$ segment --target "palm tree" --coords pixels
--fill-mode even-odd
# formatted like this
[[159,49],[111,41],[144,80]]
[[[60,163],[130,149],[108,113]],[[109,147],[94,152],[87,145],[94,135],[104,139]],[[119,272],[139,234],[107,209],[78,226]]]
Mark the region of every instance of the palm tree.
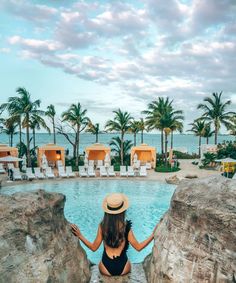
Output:
[[55,117],[56,113],[54,105],[50,104],[47,108],[47,112],[46,110],[45,115],[49,117],[51,121],[53,128],[53,139],[55,145],[56,143],[56,139],[55,124]]
[[234,116],[230,118],[230,123],[227,128],[230,132],[229,133],[229,134],[235,136],[236,138],[236,115],[234,115]]
[[15,131],[17,127],[17,123],[12,119],[8,118],[10,119],[6,119],[4,120],[2,119],[1,121],[3,125],[2,129],[1,127],[1,132],[4,133],[9,136],[9,146],[13,147],[13,137],[17,132]]
[[136,146],[136,136],[137,134],[140,130],[140,122],[138,121],[133,120],[130,125],[128,132],[129,130],[129,132],[134,134],[134,146]]
[[205,122],[198,119],[193,122],[195,123],[190,123],[189,125],[193,127],[187,131],[189,131],[193,132],[195,135],[199,137],[199,155],[200,157],[201,149],[201,137],[205,136],[204,135],[205,127]]
[[204,98],[205,104],[201,103],[202,104],[199,104],[197,108],[200,109],[204,110],[204,112],[202,116],[202,119],[206,121],[213,122],[214,126],[215,140],[215,144],[217,144],[218,133],[220,128],[221,124],[225,125],[226,127],[229,125],[231,116],[236,114],[235,112],[226,112],[226,109],[231,103],[230,99],[225,102],[222,101],[222,92],[218,93],[213,93],[212,96],[214,97],[208,97]]
[[143,136],[144,130],[146,130],[145,123],[143,118],[140,118],[139,125],[139,131],[141,131],[141,143],[142,145],[144,141]]
[[95,135],[95,142],[98,143],[98,136],[101,132],[100,130],[99,123],[94,124],[93,125],[91,121],[89,124],[88,122],[88,128],[87,126],[86,132],[88,132],[94,135]]
[[116,131],[120,132],[121,136],[120,138],[121,142],[121,165],[125,164],[124,163],[124,136],[126,132],[128,132],[131,122],[133,118],[131,116],[128,112],[123,112],[119,109],[115,111],[112,112],[115,114],[114,120],[108,120],[105,126],[106,127],[108,131]]
[[83,110],[81,105],[82,104],[78,103],[76,104],[72,104],[67,111],[63,112],[62,115],[62,121],[65,121],[69,123],[74,131],[75,131],[75,141],[73,146],[74,150],[73,154],[76,160],[76,166],[78,166],[79,156],[80,133],[85,129],[90,121],[90,119],[86,116],[87,110],[88,109]]
[[[174,131],[179,131],[177,132],[182,133],[183,131],[183,123],[177,119],[175,117],[173,121],[172,120],[172,125],[170,126],[171,132],[171,149],[173,149],[173,135]],[[183,120],[183,117],[181,117],[180,120]]]
[[50,134],[50,129],[47,125],[45,121],[42,117],[37,114],[33,114],[30,119],[29,124],[30,128],[32,129],[33,137],[33,147],[35,150],[36,146],[36,138],[35,131],[36,129],[39,130],[42,128],[46,129]]
[[32,101],[30,93],[24,88],[17,88],[16,92],[21,96],[16,98],[17,109],[19,109],[20,110],[16,110],[16,115],[20,115],[22,119],[22,127],[27,129],[26,130],[26,134],[27,158],[27,162],[29,168],[31,166],[30,149],[30,137],[29,133],[30,127],[30,120],[33,115],[44,115],[44,111],[39,110],[38,108],[40,107],[41,101],[39,100]]
[[[122,143],[120,137],[116,136],[115,138],[114,136],[109,144],[112,148],[111,149],[112,152],[115,152],[118,157],[120,163],[121,161],[121,145]],[[123,141],[123,157],[124,161],[127,161],[128,155],[132,146],[133,146],[132,141],[128,140],[124,140],[126,141]]]
[[203,137],[206,138],[206,142],[208,145],[209,141],[209,138],[213,136],[214,132],[214,131],[211,130],[211,126],[210,123],[207,123],[204,128],[204,130]]

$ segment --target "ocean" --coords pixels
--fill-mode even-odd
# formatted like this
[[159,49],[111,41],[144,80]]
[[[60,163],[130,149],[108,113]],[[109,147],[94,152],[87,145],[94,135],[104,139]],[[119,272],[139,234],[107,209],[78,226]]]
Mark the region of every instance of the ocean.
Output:
[[[191,134],[174,134],[174,149],[188,152],[189,153],[198,153],[198,137]],[[156,147],[157,152],[161,151],[161,134],[155,134],[145,133],[144,136],[144,143]],[[86,147],[94,143],[95,143],[95,136],[89,133],[82,133],[80,136],[80,153],[83,153]],[[53,135],[46,133],[36,133],[36,145],[39,146],[49,143],[53,143]],[[72,147],[65,137],[57,134],[57,144],[62,146],[69,150],[69,154],[72,155]],[[99,135],[99,143],[104,143],[102,144],[108,145],[112,138],[113,137],[119,135],[119,134],[104,133]],[[235,140],[234,136],[226,135],[218,135],[218,143],[225,141]],[[0,136],[0,144],[9,144],[8,136],[2,133]],[[12,140],[15,146],[19,141],[19,137],[17,133]],[[133,140],[133,134],[126,134],[124,139]],[[136,141],[137,145],[141,143],[141,134],[138,134]],[[214,144],[214,137],[209,139],[209,144]],[[22,136],[23,142],[26,142],[26,136],[24,133]],[[202,144],[206,144],[206,139],[202,137]],[[170,145],[170,135],[169,137],[168,148]]]

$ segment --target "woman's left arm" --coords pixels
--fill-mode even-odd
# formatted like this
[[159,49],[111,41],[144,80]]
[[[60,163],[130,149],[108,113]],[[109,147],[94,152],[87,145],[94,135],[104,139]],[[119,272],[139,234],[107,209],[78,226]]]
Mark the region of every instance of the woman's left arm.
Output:
[[102,239],[102,233],[100,225],[98,227],[97,235],[93,243],[89,242],[82,234],[79,229],[75,224],[71,224],[72,232],[72,233],[80,239],[87,247],[93,251],[96,251],[99,247],[101,245]]

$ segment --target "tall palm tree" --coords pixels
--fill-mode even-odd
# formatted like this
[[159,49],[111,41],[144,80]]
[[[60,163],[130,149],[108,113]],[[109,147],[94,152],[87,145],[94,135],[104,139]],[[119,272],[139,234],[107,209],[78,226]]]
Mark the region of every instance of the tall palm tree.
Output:
[[30,128],[30,120],[33,115],[44,115],[44,111],[42,111],[38,109],[40,106],[41,102],[39,99],[34,101],[31,100],[31,96],[29,92],[24,88],[19,87],[21,88],[17,88],[16,92],[21,96],[16,98],[17,102],[16,102],[19,107],[18,109],[20,109],[18,113],[18,111],[16,111],[16,115],[20,114],[20,115],[22,119],[22,127],[27,129],[26,130],[26,136],[27,156],[27,163],[29,167],[31,166],[30,147],[30,132],[29,134]]
[[134,146],[136,146],[136,136],[137,134],[140,130],[140,122],[135,120],[133,120],[132,122],[131,120],[130,126],[128,131],[133,134],[134,134]]
[[17,132],[16,133],[17,124],[14,120],[9,118],[10,119],[6,119],[1,121],[3,125],[3,127],[2,127],[0,132],[4,133],[9,136],[9,146],[13,147],[13,137]]
[[62,115],[62,121],[65,121],[69,123],[75,132],[75,133],[74,154],[73,154],[76,160],[76,166],[78,166],[79,156],[80,133],[85,129],[90,121],[90,119],[86,116],[87,110],[88,109],[82,109],[82,107],[80,103],[76,103],[78,104],[72,104],[67,111],[63,112]]
[[121,165],[125,164],[124,163],[124,136],[126,132],[128,132],[131,122],[133,118],[131,116],[128,112],[123,112],[119,109],[115,111],[112,112],[115,114],[114,120],[108,120],[105,126],[106,127],[108,131],[116,131],[120,132],[121,136],[120,135],[121,145]]
[[32,130],[33,138],[33,147],[35,150],[36,146],[36,137],[35,130],[40,130],[42,128],[46,129],[50,134],[50,129],[47,125],[45,121],[42,116],[41,116],[37,114],[33,114],[30,118],[29,125]]
[[101,132],[100,130],[99,123],[93,124],[91,123],[93,122],[89,122],[87,127],[86,132],[88,132],[94,135],[95,135],[95,142],[98,143],[98,137]]
[[217,144],[217,140],[219,131],[221,124],[225,125],[226,127],[229,125],[230,121],[229,121],[232,116],[236,114],[235,112],[226,112],[226,108],[231,104],[231,100],[228,100],[225,102],[222,101],[222,92],[218,93],[214,93],[213,92],[212,97],[208,97],[204,98],[205,104],[201,103],[202,104],[199,104],[197,108],[200,109],[204,110],[204,112],[202,116],[202,119],[209,122],[213,122],[214,127],[215,139],[215,144]]
[[54,105],[50,104],[51,105],[47,106],[47,111],[46,109],[45,115],[49,117],[51,121],[53,128],[53,141],[55,145],[56,143],[56,139],[55,124],[55,117],[56,113]]
[[[111,147],[111,151],[116,153],[118,157],[120,163],[121,161],[121,140],[119,136],[116,136],[115,138],[114,136],[109,144],[112,148]],[[127,162],[128,155],[132,146],[133,146],[132,141],[128,140],[125,140],[123,143],[123,158],[125,163],[125,161]]]
[[142,145],[144,141],[144,137],[143,139],[144,135],[144,131],[146,130],[145,123],[144,119],[142,118],[140,118],[139,125],[139,130],[141,133],[141,143]]
[[208,124],[205,124],[204,130],[203,137],[206,138],[206,143],[209,144],[209,138],[213,136],[214,132],[214,131],[211,130],[211,126],[210,123],[206,123]]
[[194,135],[198,136],[199,138],[199,155],[200,157],[201,149],[201,138],[204,137],[205,123],[205,122],[198,119],[193,122],[195,123],[190,123],[189,125],[193,127],[189,130],[186,131],[190,131],[194,133]]

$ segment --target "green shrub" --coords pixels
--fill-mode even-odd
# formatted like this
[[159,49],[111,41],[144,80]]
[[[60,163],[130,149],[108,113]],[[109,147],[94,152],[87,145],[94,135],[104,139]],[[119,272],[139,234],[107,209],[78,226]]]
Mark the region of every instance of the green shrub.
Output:
[[114,171],[120,171],[120,164],[119,163],[115,163],[114,166]]
[[173,154],[174,155],[175,155],[177,159],[194,159],[199,158],[199,155],[195,153],[190,154],[188,153],[184,153],[179,151],[175,151],[174,149]]
[[180,170],[180,168],[178,167],[172,167],[171,169],[171,166],[160,165],[156,167],[155,170],[157,172],[163,172],[161,173],[168,172],[176,172]]

